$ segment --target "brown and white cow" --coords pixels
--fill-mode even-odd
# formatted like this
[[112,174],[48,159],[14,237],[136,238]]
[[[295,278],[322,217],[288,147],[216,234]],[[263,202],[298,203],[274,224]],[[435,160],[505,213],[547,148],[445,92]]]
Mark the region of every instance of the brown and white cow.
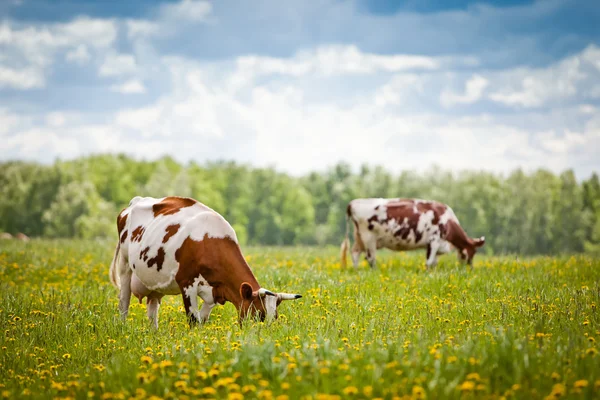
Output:
[[397,251],[412,250],[422,248],[427,248],[427,257],[426,264],[428,268],[437,264],[437,255],[450,252],[453,248],[457,250],[460,258],[472,267],[472,261],[478,247],[484,246],[485,238],[473,239],[468,237],[460,225],[452,209],[448,206],[439,202],[416,199],[397,199],[367,198],[351,200],[347,208],[347,222],[346,237],[342,245],[341,267],[346,267],[346,256],[349,244],[349,219],[354,223],[354,244],[351,251],[354,266],[357,266],[360,254],[364,252],[371,267],[375,267],[376,261],[376,250],[380,248],[386,248]]
[[[240,322],[247,317],[257,317],[261,320],[277,318],[277,307],[282,301],[300,298],[298,294],[274,293],[260,286],[243,256],[234,230],[222,216],[210,208],[192,198],[170,197],[158,199],[147,197],[135,197],[117,218],[119,240],[110,269],[110,279],[120,290],[119,310],[123,318],[127,317],[132,292],[141,301],[146,296],[148,318],[157,328],[159,303],[164,295],[182,294],[186,313],[191,324],[208,320],[211,310],[216,304],[233,303],[238,311]],[[204,300],[202,307],[198,310],[198,296]]]

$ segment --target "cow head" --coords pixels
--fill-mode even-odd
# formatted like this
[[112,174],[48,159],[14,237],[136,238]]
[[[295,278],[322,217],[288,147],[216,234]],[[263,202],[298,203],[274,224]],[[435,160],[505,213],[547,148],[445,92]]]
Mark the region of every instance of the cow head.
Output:
[[240,322],[246,318],[258,318],[260,321],[277,319],[278,315],[277,310],[277,306],[284,300],[293,300],[303,297],[299,294],[279,293],[275,293],[265,289],[264,288],[254,291],[249,283],[245,282],[240,285],[240,293],[242,301],[241,306],[239,310]]
[[480,238],[474,239],[470,239],[467,245],[458,251],[460,259],[468,264],[472,266],[473,258],[476,253],[477,249],[485,244],[485,237],[483,236]]

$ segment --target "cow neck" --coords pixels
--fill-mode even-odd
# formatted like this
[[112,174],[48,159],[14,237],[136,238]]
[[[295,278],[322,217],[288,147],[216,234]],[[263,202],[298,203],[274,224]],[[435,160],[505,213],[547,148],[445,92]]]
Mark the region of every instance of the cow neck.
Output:
[[450,219],[447,223],[447,228],[446,239],[455,247],[461,250],[469,246],[473,246],[473,240],[467,236],[466,232],[462,228],[459,224],[454,221]]
[[220,267],[223,269],[224,275],[222,288],[224,293],[225,300],[233,303],[238,309],[242,302],[242,298],[240,292],[240,286],[245,282],[249,283],[254,292],[261,288],[244,257],[238,244],[230,239],[223,239],[221,245],[223,250],[219,251]]

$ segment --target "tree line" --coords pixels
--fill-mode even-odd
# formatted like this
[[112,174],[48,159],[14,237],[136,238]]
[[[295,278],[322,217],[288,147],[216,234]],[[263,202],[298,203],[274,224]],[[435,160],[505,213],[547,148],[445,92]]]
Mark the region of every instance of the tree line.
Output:
[[543,169],[530,173],[517,170],[506,176],[482,171],[466,171],[454,173],[433,167],[421,174],[410,170],[394,175],[380,166],[362,166],[356,173],[348,164],[340,163],[323,172],[315,172],[299,177],[291,176],[271,168],[256,168],[231,162],[190,163],[185,166],[168,157],[153,161],[139,161],[124,155],[107,155],[92,156],[46,165],[17,161],[0,163],[0,231],[12,233],[22,232],[30,236],[57,238],[116,238],[116,215],[135,196],[163,197],[169,195],[194,197],[219,212],[232,224],[241,242],[256,245],[312,245],[339,244],[345,233],[345,212],[348,201],[358,197],[413,197],[438,200],[451,206],[469,235],[473,237],[486,236],[485,251],[489,254],[508,253],[531,254],[547,254],[589,252],[600,253],[600,183],[597,173],[579,183],[572,170],[567,170],[558,175]]

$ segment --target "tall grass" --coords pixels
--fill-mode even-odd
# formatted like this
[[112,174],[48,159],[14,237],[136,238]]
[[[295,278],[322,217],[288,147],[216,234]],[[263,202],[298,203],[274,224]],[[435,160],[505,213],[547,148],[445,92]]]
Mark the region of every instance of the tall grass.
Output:
[[152,329],[145,316],[145,305],[133,300],[128,321],[119,321],[117,309],[117,292],[109,282],[107,273],[114,243],[86,241],[33,241],[28,243],[0,241],[0,393],[7,398],[262,398],[313,398],[511,398],[535,399],[548,397],[600,398],[600,360],[596,340],[600,338],[600,260],[587,257],[514,259],[476,257],[472,272],[456,262],[455,255],[444,256],[435,271],[424,270],[424,253],[378,253],[378,270],[370,270],[363,261],[361,268],[340,270],[337,248],[251,248],[243,249],[260,284],[269,289],[304,294],[302,299],[283,303],[279,308],[280,316],[272,325],[249,321],[240,327],[232,304],[215,308],[207,325],[189,329],[179,295],[163,298],[158,331]]

